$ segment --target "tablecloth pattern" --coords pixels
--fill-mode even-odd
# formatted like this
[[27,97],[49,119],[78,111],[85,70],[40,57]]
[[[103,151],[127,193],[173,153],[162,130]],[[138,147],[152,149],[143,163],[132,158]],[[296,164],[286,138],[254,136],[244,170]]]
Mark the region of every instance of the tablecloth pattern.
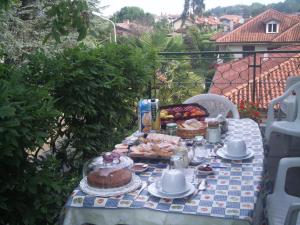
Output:
[[[150,195],[145,188],[136,199],[136,192],[129,193],[121,196],[106,198],[87,195],[77,188],[73,191],[66,204],[65,207],[99,208],[144,208],[168,212],[199,215],[204,216],[210,216],[228,219],[248,220],[251,223],[254,217],[254,209],[262,183],[263,171],[263,160],[264,158],[262,140],[258,125],[253,121],[249,119],[244,119],[240,120],[229,120],[229,130],[222,138],[225,143],[228,138],[241,138],[245,140],[248,148],[254,150],[254,158],[241,161],[230,161],[217,158],[211,159],[211,163],[229,167],[223,168],[214,168],[214,174],[206,177],[208,186],[206,190],[190,198],[174,199],[174,200],[158,198]],[[139,174],[140,178],[145,181],[152,182],[160,177],[166,164],[160,163],[151,163],[148,170]]]

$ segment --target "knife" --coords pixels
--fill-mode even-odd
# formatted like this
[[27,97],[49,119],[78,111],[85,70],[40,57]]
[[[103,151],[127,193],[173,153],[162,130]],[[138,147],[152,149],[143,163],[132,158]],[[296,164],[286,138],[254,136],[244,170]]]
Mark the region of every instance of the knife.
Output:
[[207,182],[206,184],[206,179],[202,179],[194,193],[188,198],[188,202],[190,200],[195,196],[201,191],[204,191],[206,188]]

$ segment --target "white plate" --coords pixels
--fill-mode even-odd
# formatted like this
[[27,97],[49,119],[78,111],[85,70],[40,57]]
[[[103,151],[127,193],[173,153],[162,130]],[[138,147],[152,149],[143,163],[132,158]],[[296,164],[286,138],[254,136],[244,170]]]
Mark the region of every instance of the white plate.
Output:
[[152,183],[148,188],[148,192],[152,195],[161,198],[174,199],[179,198],[183,198],[188,196],[194,193],[195,189],[194,185],[188,182],[187,183],[188,187],[188,191],[181,194],[176,195],[164,193],[165,192],[161,192],[156,188],[156,184],[154,183]]
[[87,177],[84,177],[81,181],[79,186],[83,192],[89,195],[104,197],[109,197],[121,195],[131,192],[135,190],[139,187],[141,186],[142,182],[140,178],[137,175],[133,174],[132,177],[131,182],[121,187],[116,188],[102,189],[89,186],[87,181]]
[[[161,186],[159,190],[157,187],[157,184],[156,186],[156,190],[161,193],[169,195],[177,195],[175,196],[183,194],[189,191],[190,190],[190,186],[188,185],[186,185],[186,189],[182,191],[175,193],[171,193],[173,194],[166,192],[164,192],[161,188]],[[155,183],[157,183],[156,181]]]
[[[140,173],[146,171],[149,167],[149,165],[144,163],[135,163],[132,168],[133,171],[137,173]],[[137,166],[142,166],[142,168],[140,169],[134,169],[135,164]]]
[[216,153],[219,157],[226,159],[233,160],[239,160],[248,159],[254,156],[254,154],[252,150],[247,149],[247,154],[245,156],[241,157],[232,156],[228,155],[226,150],[224,149],[227,147],[223,147],[223,148],[218,149]]

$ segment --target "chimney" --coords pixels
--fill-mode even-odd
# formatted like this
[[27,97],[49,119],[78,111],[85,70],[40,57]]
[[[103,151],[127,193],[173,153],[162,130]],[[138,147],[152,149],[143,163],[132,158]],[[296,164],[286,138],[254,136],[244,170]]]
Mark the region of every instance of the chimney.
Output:
[[231,20],[230,19],[229,25],[230,31],[232,31],[234,27],[233,21]]
[[124,20],[123,23],[128,24],[130,24],[130,20],[128,19],[126,20]]
[[228,25],[224,25],[224,32],[228,32]]

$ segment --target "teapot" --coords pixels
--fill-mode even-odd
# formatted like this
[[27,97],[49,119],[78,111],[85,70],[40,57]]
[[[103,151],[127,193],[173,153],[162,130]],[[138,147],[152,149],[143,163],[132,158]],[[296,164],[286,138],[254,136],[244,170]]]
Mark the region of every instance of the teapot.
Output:
[[175,151],[175,155],[179,155],[182,161],[181,166],[182,164],[183,168],[187,168],[194,157],[195,153],[195,152],[194,148],[188,148],[184,146],[182,146],[178,147]]

